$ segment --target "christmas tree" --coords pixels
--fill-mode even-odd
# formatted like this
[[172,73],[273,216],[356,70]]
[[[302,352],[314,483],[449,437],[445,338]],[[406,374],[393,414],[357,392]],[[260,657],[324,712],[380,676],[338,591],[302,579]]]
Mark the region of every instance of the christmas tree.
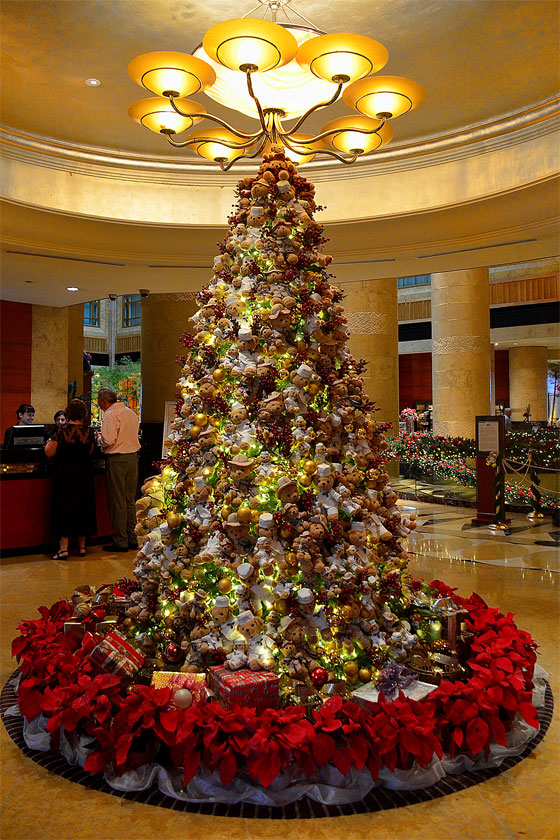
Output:
[[402,513],[383,466],[387,424],[375,422],[376,407],[363,390],[363,361],[354,359],[348,349],[341,291],[330,283],[323,228],[315,219],[314,187],[278,147],[270,148],[255,176],[238,181],[236,203],[227,235],[214,262],[212,279],[197,297],[199,309],[191,319],[194,328],[181,337],[185,347],[176,416],[166,443],[169,454],[160,476],[149,479],[137,504],[139,549],[134,573],[141,588],[133,594],[123,627],[157,669],[200,673],[217,663],[230,670],[272,671],[279,675],[284,699],[310,700],[327,683],[347,688],[376,679],[390,662],[422,661],[421,635],[411,632],[410,610],[429,599],[412,589],[402,539],[415,527],[414,516]]

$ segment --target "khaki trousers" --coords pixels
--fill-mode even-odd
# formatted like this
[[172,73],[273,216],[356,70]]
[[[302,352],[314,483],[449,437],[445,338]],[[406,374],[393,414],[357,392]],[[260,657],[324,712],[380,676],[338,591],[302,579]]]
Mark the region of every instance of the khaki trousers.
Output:
[[138,453],[106,455],[106,485],[109,514],[113,531],[113,543],[124,548],[130,543],[136,544],[137,540],[134,532],[136,521],[135,503],[137,491],[138,471]]

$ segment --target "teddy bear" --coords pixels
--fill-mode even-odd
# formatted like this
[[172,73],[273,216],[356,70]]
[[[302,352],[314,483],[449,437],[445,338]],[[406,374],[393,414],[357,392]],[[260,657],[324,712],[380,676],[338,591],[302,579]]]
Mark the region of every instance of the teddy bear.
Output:
[[292,505],[296,505],[299,499],[299,492],[297,483],[292,479],[287,476],[283,476],[277,481],[276,488],[276,494],[284,509],[288,506]]
[[337,521],[339,514],[338,508],[341,494],[334,489],[334,485],[336,477],[331,465],[327,463],[323,463],[318,465],[316,474],[313,478],[313,482],[317,490],[316,504],[320,512],[326,516],[328,521]]
[[211,376],[205,376],[198,381],[198,391],[199,395],[203,401],[207,401],[214,397],[216,393],[217,389],[215,384]]
[[257,202],[262,200],[257,199],[257,201],[253,201],[248,209],[246,220],[248,228],[253,228],[262,227],[267,219],[268,215],[267,209],[264,205]]
[[[242,585],[250,590],[250,598],[254,601],[258,602],[266,600],[270,600],[271,594],[271,590],[264,587],[260,582],[260,567],[247,562],[239,564],[236,570],[236,574]],[[265,577],[262,582],[268,582]]]
[[324,608],[317,609],[315,597],[311,589],[305,587],[298,590],[296,595],[298,611],[305,628],[308,640],[313,644],[317,644],[317,629],[321,633],[321,637],[325,640],[330,640],[332,636]]

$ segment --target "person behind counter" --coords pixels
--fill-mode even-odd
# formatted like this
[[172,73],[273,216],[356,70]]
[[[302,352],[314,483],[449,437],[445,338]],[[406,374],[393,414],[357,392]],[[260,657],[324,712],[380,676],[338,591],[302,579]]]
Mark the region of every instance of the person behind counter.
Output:
[[[30,404],[21,404],[16,411],[17,421],[13,426],[26,426],[33,425],[35,416],[35,408]],[[8,446],[8,442],[11,435],[10,430],[13,427],[8,427],[5,432],[4,441],[4,447]]]
[[137,541],[134,531],[136,523],[135,503],[137,490],[138,472],[138,452],[140,445],[138,437],[139,423],[138,416],[122,402],[118,401],[118,394],[110,388],[104,387],[98,391],[98,405],[104,413],[101,430],[98,441],[106,457],[106,483],[108,507],[113,533],[113,543],[102,548],[108,552],[124,552],[137,549]]
[[56,426],[65,425],[67,422],[67,418],[64,410],[58,410],[54,415],[54,422]]
[[95,436],[93,431],[87,424],[88,410],[86,405],[82,400],[72,399],[64,411],[68,422],[58,425],[49,441],[45,444],[45,452],[48,458],[54,458],[52,531],[59,539],[59,548],[52,559],[65,560],[69,557],[68,547],[70,538],[78,538],[78,556],[83,557],[86,553],[85,545],[86,537],[94,535],[97,529],[94,480],[92,465],[92,458],[95,445]]

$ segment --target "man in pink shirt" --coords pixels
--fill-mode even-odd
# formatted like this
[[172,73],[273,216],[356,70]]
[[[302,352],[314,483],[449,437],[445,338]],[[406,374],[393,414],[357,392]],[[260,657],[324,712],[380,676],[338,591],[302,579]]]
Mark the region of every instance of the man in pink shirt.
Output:
[[98,404],[104,413],[99,441],[106,458],[106,481],[108,508],[113,530],[113,543],[102,548],[109,552],[124,552],[137,549],[137,542],[134,532],[136,521],[135,505],[138,476],[138,452],[140,445],[138,437],[139,421],[138,416],[122,402],[118,401],[118,394],[113,390],[104,386],[98,393]]

